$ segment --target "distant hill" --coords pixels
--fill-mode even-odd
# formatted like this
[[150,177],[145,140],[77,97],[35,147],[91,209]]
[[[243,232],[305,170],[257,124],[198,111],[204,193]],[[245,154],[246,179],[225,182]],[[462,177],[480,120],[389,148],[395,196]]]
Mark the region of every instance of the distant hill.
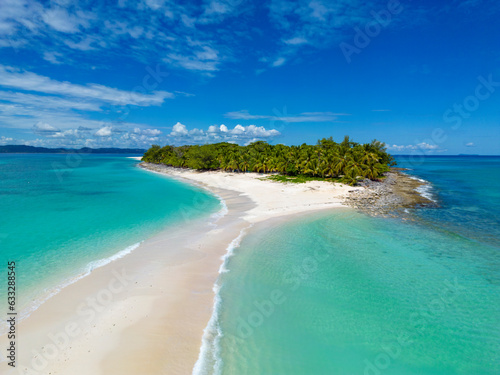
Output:
[[55,153],[59,154],[74,153],[82,153],[105,154],[144,154],[146,150],[142,149],[103,148],[95,148],[95,149],[86,147],[78,149],[64,148],[52,148],[38,147],[22,145],[7,145],[3,146],[0,146],[0,153]]

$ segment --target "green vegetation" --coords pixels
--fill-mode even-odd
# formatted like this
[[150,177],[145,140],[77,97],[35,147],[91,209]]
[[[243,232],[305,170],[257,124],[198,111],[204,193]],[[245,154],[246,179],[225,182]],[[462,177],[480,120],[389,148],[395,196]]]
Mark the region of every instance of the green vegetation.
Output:
[[258,141],[245,146],[227,143],[223,143],[174,147],[153,145],[144,155],[142,161],[182,168],[188,168],[200,170],[218,170],[238,172],[278,173],[282,176],[272,176],[276,181],[304,182],[308,179],[325,179],[336,180],[353,185],[360,178],[379,179],[384,172],[388,171],[390,166],[395,164],[391,155],[386,152],[385,144],[376,140],[367,144],[361,144],[351,141],[347,135],[341,143],[337,143],[331,138],[319,140],[316,145],[287,146],[283,145],[270,145],[263,141]]

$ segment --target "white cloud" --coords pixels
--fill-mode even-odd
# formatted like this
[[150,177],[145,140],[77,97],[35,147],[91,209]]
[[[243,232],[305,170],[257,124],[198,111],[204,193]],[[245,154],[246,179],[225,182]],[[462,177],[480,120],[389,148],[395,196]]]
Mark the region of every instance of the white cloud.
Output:
[[441,151],[440,147],[438,145],[426,143],[427,142],[423,142],[413,145],[390,145],[387,147],[389,150],[402,151],[413,151],[417,150],[430,151]]
[[154,10],[158,10],[162,8],[164,6],[165,0],[145,0],[146,5],[150,8]]
[[[221,142],[244,144],[257,140],[271,140],[280,135],[279,131],[253,125],[246,126],[236,125],[233,129],[223,125],[214,125],[205,130],[195,128],[190,130],[183,124],[179,122],[174,125],[171,132],[164,137],[161,130],[136,125],[132,127],[128,124],[121,124],[119,129],[115,124],[107,123],[90,123],[91,127],[83,126],[61,129],[48,122],[39,122],[32,126],[32,132],[39,138],[28,140],[16,140],[16,143],[47,147],[121,147],[148,148],[153,144],[201,144]],[[4,137],[4,143],[13,141]]]
[[[293,1],[283,0],[269,0],[269,16],[272,23],[279,31],[282,43],[276,50],[277,56],[286,56],[290,61],[305,45],[316,48],[330,48],[345,39],[352,39],[353,28],[357,26],[362,27],[374,19],[370,12],[386,6],[386,4],[353,0],[297,0]],[[400,18],[393,17],[390,27],[400,22]],[[405,12],[406,15],[412,12]]]
[[230,11],[228,5],[223,2],[214,0],[212,0],[208,6],[205,11],[205,13],[209,15],[212,14],[224,14]]
[[209,126],[207,130],[205,131],[196,128],[189,131],[186,126],[178,122],[173,128],[171,133],[168,136],[169,142],[172,142],[180,144],[199,144],[219,142],[243,143],[247,143],[251,140],[267,140],[272,139],[280,135],[280,132],[274,129],[268,129],[252,125],[247,126],[237,125],[232,129],[223,124]]
[[13,138],[2,136],[0,138],[0,144],[7,144],[13,141]]
[[34,140],[29,140],[15,141],[19,143],[47,147],[117,147],[148,148],[155,143],[159,143],[158,135],[161,133],[158,129],[140,128],[135,128],[132,130],[126,130],[117,128],[110,124],[95,128],[80,127],[63,130],[59,130],[51,125],[43,123],[41,124],[36,124],[33,128],[34,135],[43,136]]
[[2,103],[0,99],[0,124],[5,128],[11,128],[28,129],[32,128],[33,124],[40,122],[47,123],[59,129],[66,129],[83,127],[97,129],[107,125],[114,125],[113,117],[119,121],[121,125],[131,128],[140,127],[145,127],[141,124],[124,122],[120,117],[119,113],[110,116],[102,121],[89,119],[77,113],[73,112],[70,108],[58,107],[53,108],[40,106],[40,107],[14,103]]
[[234,129],[230,132],[233,134],[244,134],[245,130],[245,128],[244,127],[240,125],[236,125]]
[[280,113],[275,109],[276,115],[252,115],[246,110],[237,111],[225,113],[225,117],[232,119],[253,120],[262,120],[279,121],[292,123],[313,122],[328,122],[337,121],[339,116],[347,116],[348,114],[344,113],[322,112],[304,112],[298,115],[288,115],[285,107],[284,113]]
[[172,131],[169,135],[172,137],[178,137],[187,135],[188,133],[186,126],[182,124],[179,122],[177,122],[173,127]]
[[61,64],[61,63],[62,62],[57,59],[62,57],[62,54],[55,52],[51,52],[45,51],[43,55],[43,59],[56,65]]
[[423,149],[426,150],[434,150],[439,149],[439,146],[434,144],[434,145],[423,142],[418,144],[417,143],[417,148]]
[[106,102],[117,105],[131,105],[142,106],[161,105],[166,98],[172,98],[173,94],[162,91],[155,91],[150,94],[144,94],[136,92],[125,91],[96,84],[79,85],[68,82],[63,82],[54,80],[48,77],[6,66],[0,65],[0,86],[9,87],[29,91],[34,91],[49,94],[66,95],[79,98],[97,100]]
[[326,16],[331,10],[326,7],[321,1],[314,0],[309,3],[309,7],[312,9],[311,16],[318,19],[325,22]]
[[58,7],[56,8],[48,9],[42,14],[42,18],[45,23],[57,31],[65,33],[75,33],[79,31],[81,27],[85,28],[89,27],[91,20],[95,18],[90,12],[77,11],[75,15],[69,14],[67,10],[63,8]]
[[34,133],[41,134],[54,134],[60,132],[60,130],[53,126],[47,123],[41,122],[39,122],[34,125],[32,129]]
[[285,44],[290,45],[300,45],[308,43],[307,39],[306,39],[302,37],[293,37],[293,38],[285,40],[284,41]]
[[466,143],[465,146],[468,147],[475,147],[475,144],[472,142],[468,142],[470,143]]
[[146,129],[134,128],[133,133],[141,135],[153,136],[157,136],[161,134],[162,133],[160,130],[156,129]]
[[239,111],[229,112],[225,114],[225,117],[233,119],[256,120],[254,119],[269,119],[273,117],[274,116],[258,115],[254,115],[250,114],[247,110],[241,110]]
[[96,136],[103,137],[107,137],[111,136],[113,132],[112,131],[112,127],[110,126],[106,126],[101,128],[95,133]]
[[141,25],[132,25],[125,20],[124,21],[114,20],[105,20],[104,23],[105,28],[110,32],[116,37],[122,37],[129,36],[134,39],[138,39],[142,36],[146,34],[145,30],[145,26]]
[[[103,58],[97,51],[106,51],[106,55],[132,59],[136,61],[160,61],[167,56],[165,61],[173,66],[204,74],[219,70],[223,62],[235,62],[237,58],[250,54],[276,53],[270,61],[278,66],[292,59],[302,46],[321,48],[330,47],[347,38],[352,38],[353,27],[365,25],[374,18],[370,12],[384,9],[387,4],[349,0],[269,0],[264,3],[238,0],[205,0],[196,2],[164,0],[119,0],[115,2],[81,1],[0,0],[0,47],[26,48],[42,54],[48,50],[60,52],[64,57],[56,60],[65,63],[76,63],[82,55],[97,59]],[[188,42],[189,38],[198,39],[218,52],[217,59],[202,59],[194,53]],[[416,5],[406,4],[404,14],[393,18],[390,27],[399,23],[411,21],[410,17],[415,18]],[[266,32],[266,50],[243,49],[249,39],[260,40],[262,32]],[[269,26],[269,30],[258,30],[254,27],[257,21],[262,21]],[[495,5],[483,4],[483,12],[490,12]],[[270,19],[258,20],[264,14]]]
[[212,72],[218,70],[217,63],[218,65],[218,56],[216,51],[208,47],[204,47],[202,50],[195,51],[193,56],[186,56],[173,53],[168,54],[167,58],[163,60],[167,62],[183,68],[189,70],[199,71],[204,72]]
[[19,105],[29,110],[34,110],[38,111],[47,109],[48,110],[69,110],[71,109],[85,111],[100,111],[101,109],[98,103],[87,102],[83,100],[69,100],[54,96],[26,94],[17,92],[5,91],[0,91],[0,101],[10,102],[10,104]]
[[95,38],[88,37],[88,36],[76,42],[68,39],[64,40],[64,43],[69,47],[74,50],[87,51],[95,50],[98,48],[91,45],[96,42]]
[[273,67],[278,67],[284,65],[284,64],[286,61],[286,59],[282,57],[280,57],[276,59],[272,64]]

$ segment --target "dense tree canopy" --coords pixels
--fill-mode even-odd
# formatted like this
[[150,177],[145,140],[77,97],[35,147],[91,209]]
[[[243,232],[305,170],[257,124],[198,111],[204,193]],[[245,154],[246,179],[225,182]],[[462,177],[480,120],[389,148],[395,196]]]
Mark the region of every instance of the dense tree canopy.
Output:
[[366,144],[360,144],[352,142],[347,135],[341,143],[337,143],[331,138],[319,140],[316,145],[286,146],[281,144],[271,145],[263,141],[258,141],[245,146],[228,143],[223,143],[174,147],[153,145],[143,156],[143,161],[176,167],[203,170],[218,170],[238,172],[278,173],[290,176],[302,175],[312,177],[330,178],[334,179],[339,178],[344,182],[354,184],[360,178],[377,179],[385,172],[389,170],[389,166],[395,164],[391,155],[386,152],[385,144],[376,140]]

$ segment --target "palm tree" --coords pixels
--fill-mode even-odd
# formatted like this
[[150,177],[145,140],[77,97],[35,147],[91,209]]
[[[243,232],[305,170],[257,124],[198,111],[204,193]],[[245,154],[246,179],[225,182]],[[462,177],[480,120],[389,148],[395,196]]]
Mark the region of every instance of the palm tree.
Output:
[[351,155],[347,153],[343,153],[345,154],[340,154],[338,158],[335,160],[334,167],[335,173],[338,175],[345,175],[346,173],[346,169],[352,159]]
[[357,161],[353,158],[349,162],[346,168],[346,175],[354,179],[356,179],[363,176],[363,164]]
[[247,172],[250,168],[251,164],[251,158],[249,154],[245,153],[246,154],[242,154],[239,165],[239,169],[243,172]]
[[370,164],[365,164],[364,169],[364,177],[365,177],[372,180],[376,179],[384,172],[384,168],[382,164],[378,163],[368,163]]
[[313,158],[309,160],[309,161],[305,166],[304,170],[304,174],[308,174],[314,177],[315,176],[318,174],[320,168],[319,167],[319,161],[317,158]]
[[339,159],[339,155],[334,152],[336,151],[332,151],[327,154],[323,164],[322,171],[323,178],[325,176],[329,176],[333,179],[337,174],[336,168],[336,164]]
[[347,135],[341,143],[336,143],[331,137],[322,139],[315,145],[286,146],[281,144],[273,146],[261,141],[255,142],[247,146],[241,146],[224,142],[209,145],[195,146],[182,146],[178,147],[153,145],[143,156],[143,160],[154,163],[161,163],[176,167],[187,167],[195,169],[220,169],[224,171],[241,171],[245,172],[250,170],[262,173],[277,172],[281,174],[319,176],[327,178],[343,177],[343,181],[354,185],[359,175],[370,179],[377,179],[394,164],[392,156],[388,154],[384,143],[375,140],[366,144],[353,143]]

